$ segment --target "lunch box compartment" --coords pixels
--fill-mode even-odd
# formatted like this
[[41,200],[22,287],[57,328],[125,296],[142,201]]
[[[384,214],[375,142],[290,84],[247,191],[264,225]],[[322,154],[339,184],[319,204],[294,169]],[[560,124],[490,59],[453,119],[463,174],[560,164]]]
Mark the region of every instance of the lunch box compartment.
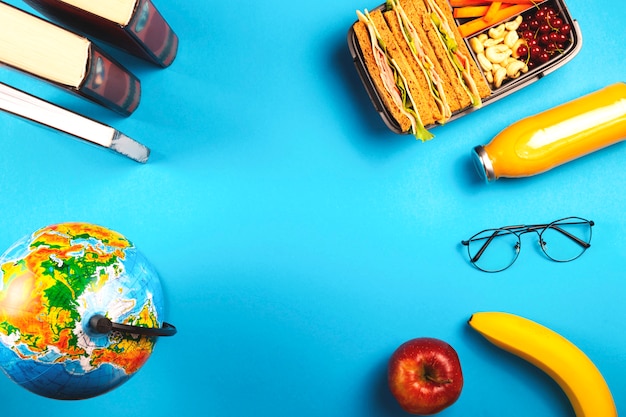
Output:
[[[501,99],[533,83],[564,65],[576,56],[582,46],[582,35],[577,21],[572,18],[563,0],[548,0],[541,3],[537,7],[548,5],[558,12],[563,21],[571,27],[570,35],[570,41],[564,50],[546,62],[531,69],[517,78],[506,80],[500,87],[495,88],[490,84],[491,92],[490,96],[482,100],[482,107]],[[367,69],[366,65],[352,26],[348,32],[348,46],[354,62],[355,67],[373,105],[389,129],[398,134],[405,134],[384,105],[382,100]],[[464,39],[473,60],[482,71],[477,61],[476,55],[469,43],[470,39],[482,33],[487,33],[490,28],[496,27],[504,22],[498,22],[476,34]],[[448,122],[456,119],[478,109],[474,107],[469,107],[453,113]],[[534,7],[520,14],[525,17],[538,9]],[[455,24],[460,25],[469,19],[455,19]],[[375,8],[383,11],[387,8],[383,4]],[[434,128],[437,124],[426,126],[428,130]],[[513,16],[505,21],[511,21],[517,17]]]

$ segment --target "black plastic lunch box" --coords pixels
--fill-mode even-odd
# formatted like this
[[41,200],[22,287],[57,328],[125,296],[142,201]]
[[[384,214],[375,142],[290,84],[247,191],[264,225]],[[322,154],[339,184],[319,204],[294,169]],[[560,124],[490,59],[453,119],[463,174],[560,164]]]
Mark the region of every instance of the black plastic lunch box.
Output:
[[[492,95],[482,100],[482,107],[494,102],[533,83],[569,62],[580,50],[582,46],[582,35],[577,21],[572,18],[563,0],[547,0],[536,6],[549,5],[559,12],[562,19],[571,27],[569,44],[558,56],[554,57],[547,62],[532,69],[515,79],[509,80],[498,88],[494,88],[490,85]],[[398,134],[405,134],[386,108],[383,103],[368,71],[360,48],[352,25],[348,32],[348,45],[357,71],[368,94],[375,108],[389,129]],[[479,109],[474,107],[470,107],[454,112],[448,122]],[[475,62],[477,62],[476,54],[470,46],[468,37],[464,40]],[[471,37],[488,32],[490,28],[497,26],[503,22],[498,22]],[[525,16],[537,9],[533,7],[520,15]],[[385,3],[375,8],[385,11]],[[455,19],[458,25],[463,23],[465,19]],[[425,126],[430,129],[438,125]],[[518,15],[506,20],[515,19]]]

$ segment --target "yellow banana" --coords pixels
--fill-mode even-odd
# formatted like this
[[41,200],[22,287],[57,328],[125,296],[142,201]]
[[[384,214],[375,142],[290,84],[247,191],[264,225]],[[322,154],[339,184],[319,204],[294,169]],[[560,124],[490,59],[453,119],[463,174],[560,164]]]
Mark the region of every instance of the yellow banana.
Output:
[[558,383],[569,399],[577,417],[614,417],[618,415],[613,398],[606,382],[597,368],[589,358],[577,347],[571,342],[557,333],[533,321],[513,314],[498,312],[480,312],[472,315],[468,323],[474,329],[495,345],[528,361],[544,371]]

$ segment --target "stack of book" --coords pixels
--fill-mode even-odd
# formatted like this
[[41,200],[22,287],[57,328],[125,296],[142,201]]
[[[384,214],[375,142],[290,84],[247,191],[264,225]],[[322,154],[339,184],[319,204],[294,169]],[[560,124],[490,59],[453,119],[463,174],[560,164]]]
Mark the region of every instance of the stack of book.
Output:
[[[0,64],[33,76],[81,96],[125,116],[132,114],[139,105],[141,93],[140,81],[134,74],[104,51],[96,42],[100,41],[164,68],[169,66],[175,58],[178,50],[178,37],[150,0],[23,0],[50,21],[0,1]],[[149,149],[111,128],[107,129],[85,117],[0,83],[0,109],[116,151],[144,163],[149,153]]]
[[95,43],[96,39],[152,62],[161,67],[169,66],[177,54],[178,38],[150,0],[23,0],[52,21],[46,20],[0,1],[0,63],[44,80],[66,89],[126,116],[130,115],[138,106],[141,94],[140,80],[121,64],[106,53]]

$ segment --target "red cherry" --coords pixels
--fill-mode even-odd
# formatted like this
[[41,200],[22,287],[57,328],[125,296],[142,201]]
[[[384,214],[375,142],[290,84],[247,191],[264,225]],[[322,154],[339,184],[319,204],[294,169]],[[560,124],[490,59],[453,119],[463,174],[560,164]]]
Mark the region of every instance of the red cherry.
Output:
[[553,17],[550,21],[550,26],[554,29],[559,29],[563,26],[564,22],[562,18],[558,17]]
[[538,57],[538,61],[543,64],[544,63],[545,63],[550,60],[550,55],[547,51],[543,51]]
[[541,34],[545,34],[549,33],[552,29],[550,25],[546,23],[539,25],[538,32]]
[[547,16],[547,14],[546,10],[542,8],[543,9],[540,9],[535,13],[534,18],[539,21],[543,21]]
[[538,60],[540,55],[545,51],[540,47],[538,46],[531,46],[529,49],[529,53],[532,60]]
[[525,59],[528,57],[529,49],[527,45],[523,44],[521,44],[517,49],[516,53],[520,58]]
[[538,40],[537,39],[533,37],[532,39],[527,40],[527,44],[529,48],[533,46],[538,46],[539,44]]
[[552,41],[558,44],[564,44],[568,42],[569,38],[565,35],[559,32],[553,32],[550,36],[551,41]]
[[536,30],[539,28],[540,24],[539,20],[535,19],[534,19],[529,22],[529,28],[534,31],[535,30]]
[[556,15],[556,13],[554,9],[552,7],[548,6],[542,6],[538,12],[537,13],[541,12],[545,13],[546,18],[547,17],[551,17],[555,15]]
[[530,41],[534,39],[535,35],[533,31],[529,30],[524,30],[526,31],[521,32],[521,38],[525,39],[526,41]]
[[569,24],[565,23],[559,28],[559,33],[568,36],[571,30],[571,26]]
[[546,46],[545,51],[546,52],[550,55],[555,55],[555,54],[560,52],[560,48],[559,47],[556,43],[552,42]]
[[551,41],[550,39],[550,35],[548,34],[541,34],[537,39],[539,45],[546,46]]

